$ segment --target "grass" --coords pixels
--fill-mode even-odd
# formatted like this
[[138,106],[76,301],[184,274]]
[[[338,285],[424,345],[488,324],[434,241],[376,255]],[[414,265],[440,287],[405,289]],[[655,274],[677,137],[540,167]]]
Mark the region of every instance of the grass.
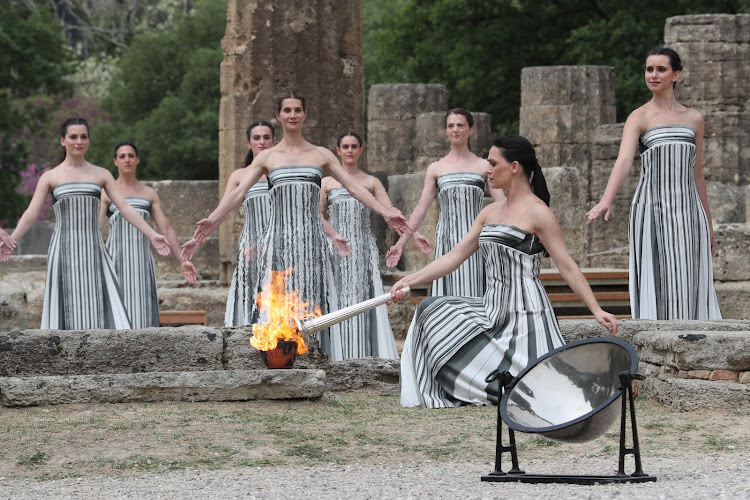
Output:
[[[0,477],[50,479],[108,474],[126,474],[191,469],[222,469],[240,467],[312,466],[322,464],[401,463],[425,461],[493,463],[495,451],[496,413],[495,407],[463,407],[443,410],[401,409],[398,394],[373,394],[364,392],[341,394],[315,401],[262,401],[227,403],[170,403],[66,405],[37,408],[0,408],[4,442],[0,452]],[[682,414],[647,400],[636,401],[643,457],[676,454],[683,450],[709,449],[723,452],[747,448],[750,413],[744,410],[708,413]],[[565,458],[581,454],[617,455],[620,431],[615,424],[605,435],[593,442],[577,445],[561,444],[536,435],[515,433],[520,460]],[[711,422],[712,435],[707,434],[702,422]]]

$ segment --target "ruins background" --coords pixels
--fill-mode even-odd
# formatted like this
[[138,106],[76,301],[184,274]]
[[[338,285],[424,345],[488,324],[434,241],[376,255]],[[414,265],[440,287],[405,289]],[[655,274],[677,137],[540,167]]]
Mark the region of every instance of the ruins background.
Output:
[[[314,143],[333,147],[336,136],[345,129],[364,130],[364,93],[359,2],[318,0],[311,5],[287,0],[273,4],[230,0],[221,74],[220,164],[219,181],[164,181],[151,183],[159,191],[164,207],[182,241],[191,238],[195,223],[216,205],[227,177],[246,155],[245,128],[252,120],[273,118],[273,95],[287,86],[295,86],[309,98],[306,137]],[[560,220],[569,250],[581,267],[628,268],[627,227],[629,204],[640,173],[637,158],[632,175],[617,197],[614,219],[587,223],[583,214],[600,198],[618,151],[622,125],[615,122],[614,69],[604,66],[526,67],[521,78],[520,132],[534,143],[548,181],[554,210]],[[750,318],[750,140],[750,80],[746,61],[750,60],[750,15],[680,15],[665,21],[664,43],[679,52],[686,66],[678,88],[678,98],[705,115],[704,168],[718,246],[713,266],[720,307],[725,318]],[[385,175],[392,201],[408,215],[418,200],[426,167],[448,151],[441,118],[449,106],[449,90],[441,85],[415,84],[382,84],[369,89],[366,160],[370,171]],[[210,325],[222,325],[227,291],[224,284],[234,264],[237,236],[241,226],[238,212],[230,225],[225,223],[218,238],[209,241],[195,260],[202,280],[195,287],[184,284],[176,259],[157,257],[160,302],[163,309],[207,309]],[[31,236],[21,243],[21,254],[0,268],[0,331],[39,328],[46,259],[48,225],[38,224],[37,241]],[[474,109],[477,113],[472,145],[477,154],[486,154],[491,142],[491,117]],[[398,272],[414,270],[432,259],[408,244]],[[391,308],[394,332],[403,336],[410,314],[406,309]],[[434,203],[421,230],[433,238],[437,208]],[[383,229],[379,237],[384,247],[394,237]]]

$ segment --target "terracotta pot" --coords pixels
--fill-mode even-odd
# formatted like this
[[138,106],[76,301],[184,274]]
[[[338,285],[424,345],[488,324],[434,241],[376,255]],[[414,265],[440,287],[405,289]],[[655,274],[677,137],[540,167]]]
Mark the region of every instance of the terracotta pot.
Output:
[[297,341],[279,340],[276,348],[266,351],[260,351],[262,359],[266,367],[270,369],[285,369],[292,368],[297,356]]

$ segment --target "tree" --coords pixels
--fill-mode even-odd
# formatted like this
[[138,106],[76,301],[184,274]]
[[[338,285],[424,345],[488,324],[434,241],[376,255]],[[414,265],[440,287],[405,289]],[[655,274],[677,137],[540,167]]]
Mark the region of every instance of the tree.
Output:
[[0,53],[0,171],[0,219],[4,225],[13,224],[25,208],[28,198],[18,193],[16,188],[20,180],[21,171],[25,169],[28,150],[19,132],[24,126],[23,109],[18,105],[19,101],[36,94],[63,95],[71,89],[65,78],[71,69],[68,63],[69,49],[61,28],[49,8],[30,10],[13,8],[9,0],[0,0]]
[[[104,106],[111,116],[113,126],[99,128],[99,139],[93,143],[89,157],[103,165],[111,165],[111,146],[122,140],[131,140],[138,145],[142,158],[139,172],[143,178],[198,179],[216,179],[218,172],[218,149],[219,69],[223,54],[220,43],[224,33],[226,21],[226,1],[198,0],[193,11],[178,16],[172,28],[165,31],[151,31],[135,36],[118,61]],[[103,138],[108,138],[106,145],[98,141]]]
[[520,101],[520,74],[523,67],[533,66],[575,64],[593,64],[610,65],[615,67],[618,119],[623,120],[629,111],[643,103],[647,97],[641,76],[646,52],[652,47],[661,45],[666,17],[684,14],[722,12],[734,13],[748,10],[748,0],[633,0],[629,2],[610,0],[430,0],[365,0],[363,10],[371,13],[371,18],[365,20],[365,48],[366,84],[393,82],[445,83],[451,94],[451,105],[492,113],[496,133],[517,132]]

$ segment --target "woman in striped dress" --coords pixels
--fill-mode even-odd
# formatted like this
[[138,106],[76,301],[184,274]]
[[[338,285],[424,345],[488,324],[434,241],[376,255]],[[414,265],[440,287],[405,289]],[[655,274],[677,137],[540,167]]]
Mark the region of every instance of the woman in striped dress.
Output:
[[[225,315],[225,326],[229,327],[250,325],[258,277],[258,261],[260,245],[269,220],[270,206],[267,177],[263,175],[258,182],[249,189],[243,199],[244,224],[238,243],[237,262],[233,273],[227,300]],[[224,192],[225,197],[238,186],[244,171],[252,162],[254,156],[274,145],[274,129],[272,124],[262,120],[250,124],[246,131],[248,150],[242,168],[236,170],[230,174]],[[181,258],[191,259],[200,245],[194,238],[183,245]]]
[[[320,209],[325,233],[329,236],[333,246],[332,258],[338,305],[342,309],[384,293],[380,272],[378,250],[370,225],[370,210],[351,196],[341,183],[330,177],[325,177],[321,184]],[[339,325],[344,359],[371,356],[398,360],[398,353],[385,304],[368,312],[345,321]],[[356,132],[347,132],[338,137],[336,150],[346,171],[361,185],[368,189],[383,206],[392,206],[390,199],[379,179],[359,169],[358,161],[364,149],[362,139]],[[330,217],[330,223],[324,216],[326,209]]]
[[[298,290],[301,301],[319,306],[322,313],[338,309],[334,294],[328,291],[333,285],[333,277],[319,210],[321,177],[327,172],[338,180],[355,198],[384,217],[391,227],[400,231],[407,230],[405,217],[393,207],[385,207],[344,169],[330,150],[307,142],[302,135],[302,128],[307,115],[305,99],[298,92],[290,90],[283,93],[276,100],[276,116],[284,130],[283,138],[277,145],[258,154],[244,172],[238,186],[221,200],[218,207],[205,219],[198,222],[194,237],[200,244],[216,229],[230,211],[240,205],[247,192],[264,174],[268,176],[271,210],[269,223],[260,252],[258,290],[270,280],[272,271],[294,270],[286,282],[287,291]],[[322,350],[332,359],[343,359],[343,350],[337,326],[328,331],[320,332],[318,336]],[[267,321],[262,310],[250,318],[259,322]]]
[[46,283],[41,328],[74,330],[105,328],[109,329],[130,328],[130,322],[123,302],[121,289],[112,262],[104,244],[99,226],[100,198],[103,189],[126,220],[147,236],[151,243],[161,255],[169,255],[170,249],[166,238],[154,231],[127,202],[119,190],[113,176],[105,169],[90,164],[83,158],[89,145],[89,130],[87,122],[81,118],[69,118],[61,126],[61,142],[65,155],[62,163],[41,175],[29,206],[20,219],[11,236],[16,242],[26,234],[36,220],[48,194],[53,194],[56,223],[48,254]]
[[675,96],[675,87],[682,68],[678,53],[668,48],[651,49],[646,59],[645,80],[653,95],[651,100],[631,113],[625,123],[619,154],[600,202],[586,214],[589,221],[601,215],[608,221],[615,196],[630,173],[637,148],[641,148],[641,176],[631,205],[629,227],[629,286],[632,317],[643,319],[722,319],[713,282],[712,257],[716,245],[707,197],[706,184],[702,168],[702,146],[704,130],[704,118],[698,111],[679,103]]
[[615,317],[601,309],[582,273],[567,251],[557,219],[548,206],[549,196],[543,174],[529,140],[519,136],[508,136],[495,141],[489,153],[488,181],[493,188],[507,190],[507,201],[492,203],[480,212],[467,234],[450,252],[395,284],[392,289],[393,300],[403,300],[406,296],[400,289],[426,283],[451,272],[479,249],[483,253],[487,287],[484,297],[429,297],[420,303],[408,332],[401,358],[401,404],[406,407],[422,405],[429,408],[496,402],[497,387],[489,387],[484,378],[499,367],[516,375],[530,362],[564,343],[550,302],[538,277],[542,254],[548,253],[571,288],[592,312],[596,320],[615,336],[617,329]]
[[[453,108],[446,113],[444,119],[445,129],[450,145],[450,151],[445,157],[431,164],[426,170],[422,195],[409,219],[409,225],[412,231],[417,231],[434,199],[438,197],[440,209],[435,238],[435,259],[447,253],[467,234],[483,205],[486,180],[487,162],[470,151],[470,136],[473,130],[473,115],[464,108]],[[447,275],[435,280],[432,284],[430,296],[451,295],[481,297],[486,287],[481,254],[477,252],[465,260],[458,269]],[[395,267],[410,236],[405,234],[387,253],[386,261],[387,267]],[[490,188],[489,193],[495,201],[503,201],[504,195],[501,191]],[[429,241],[414,239],[421,251],[429,252]]]
[[[125,219],[120,211],[107,195],[103,192],[100,213],[100,224],[103,228],[106,221],[109,221],[109,234],[106,244],[122,289],[124,302],[131,322],[131,328],[138,329],[160,326],[155,265],[148,241],[138,230]],[[136,169],[141,159],[136,146],[129,142],[123,142],[115,146],[113,160],[118,169],[117,185],[127,202],[147,223],[153,220],[161,233],[165,235],[173,255],[178,258],[180,251],[179,241],[176,233],[162,210],[160,198],[154,189],[141,183],[136,177]],[[196,269],[190,261],[181,261],[182,271],[187,281],[192,284],[196,282]]]

